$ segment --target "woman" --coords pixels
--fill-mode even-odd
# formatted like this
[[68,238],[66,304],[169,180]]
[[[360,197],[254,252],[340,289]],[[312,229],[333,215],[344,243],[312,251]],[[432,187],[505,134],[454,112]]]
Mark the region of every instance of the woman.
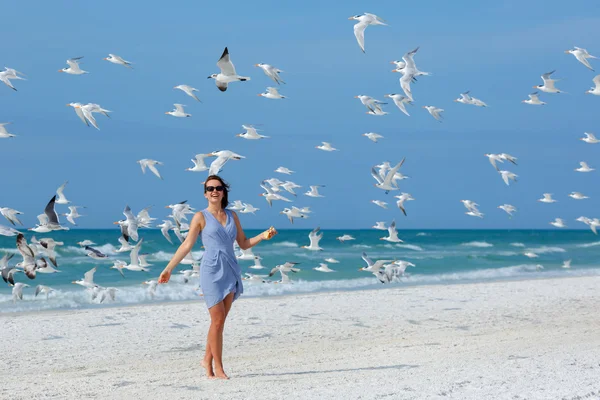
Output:
[[211,318],[211,322],[208,334],[205,355],[201,365],[205,368],[208,378],[229,379],[223,370],[222,355],[223,332],[225,320],[234,300],[238,298],[243,291],[241,271],[236,259],[233,248],[233,242],[237,241],[240,249],[248,249],[263,241],[271,238],[278,232],[272,227],[257,236],[249,239],[245,236],[236,213],[226,209],[228,202],[228,191],[229,187],[218,175],[210,175],[204,183],[204,195],[208,202],[208,207],[194,215],[186,238],[159,277],[158,283],[167,283],[173,270],[178,264],[192,249],[200,232],[205,250],[200,269],[200,284]]

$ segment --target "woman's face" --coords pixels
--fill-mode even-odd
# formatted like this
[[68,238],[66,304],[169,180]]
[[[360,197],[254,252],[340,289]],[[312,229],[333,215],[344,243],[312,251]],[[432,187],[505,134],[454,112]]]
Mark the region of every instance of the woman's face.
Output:
[[[204,195],[207,199],[209,203],[220,206],[222,198],[223,198],[224,192],[224,187],[220,181],[215,179],[211,179],[205,184],[206,190]],[[216,188],[223,188],[223,190],[220,191]],[[211,192],[211,188],[213,188]]]

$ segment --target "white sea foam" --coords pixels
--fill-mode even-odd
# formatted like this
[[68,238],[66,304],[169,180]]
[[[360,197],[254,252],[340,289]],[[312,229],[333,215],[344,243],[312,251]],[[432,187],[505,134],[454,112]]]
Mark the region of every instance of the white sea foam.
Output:
[[431,236],[431,234],[429,233],[424,232],[420,232],[415,236]]
[[493,244],[487,242],[481,241],[471,241],[473,242],[461,243],[462,246],[474,247],[483,248],[493,247]]
[[[115,255],[120,253],[116,252],[117,248],[113,245],[108,243],[101,245],[96,245],[90,246],[95,249],[107,255]],[[67,246],[63,248],[58,247],[58,252],[73,253],[82,255],[86,255],[89,251],[82,247],[76,246]]]
[[363,249],[368,248],[372,248],[372,246],[363,244],[354,244],[350,247],[355,248]]
[[[116,298],[114,302],[107,300],[102,304],[98,304],[99,299],[92,301],[90,290],[78,288],[67,290],[58,289],[50,295],[48,300],[43,296],[34,297],[35,287],[24,288],[24,299],[13,304],[11,295],[4,294],[0,295],[0,313],[53,309],[93,308],[127,304],[189,300],[202,301],[198,287],[198,280],[194,279],[184,285],[179,274],[175,274],[168,285],[158,285],[155,296],[151,297],[146,287],[139,285],[117,286]],[[548,269],[537,272],[535,264],[520,264],[506,267],[430,275],[408,274],[394,285],[446,284],[508,279],[518,279],[577,276],[600,276],[600,268],[570,269]],[[371,289],[390,287],[392,285],[382,285],[371,275],[360,278],[344,280],[309,281],[297,279],[291,274],[292,284],[244,283],[244,296],[264,296],[336,290]]]
[[417,251],[424,251],[422,250],[424,249],[417,245],[407,244],[397,244],[396,247],[404,248]]
[[582,244],[578,244],[576,247],[585,248],[591,247],[600,246],[600,241],[596,242]]
[[512,246],[517,247],[525,247],[525,244],[518,242],[514,242],[509,244]]
[[552,253],[561,252],[566,252],[566,250],[560,247],[542,246],[543,247],[533,248],[528,248],[527,251],[529,251],[533,252],[537,254]]
[[272,244],[274,245],[272,246],[279,247],[297,248],[300,246],[297,243],[289,241],[284,241],[280,242],[276,242]]

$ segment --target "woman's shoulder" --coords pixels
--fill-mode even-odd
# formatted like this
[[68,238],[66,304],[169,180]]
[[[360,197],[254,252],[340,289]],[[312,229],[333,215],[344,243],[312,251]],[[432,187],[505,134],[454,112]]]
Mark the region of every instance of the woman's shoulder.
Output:
[[204,225],[205,221],[204,210],[202,210],[195,213],[193,218],[192,219],[192,223],[197,222],[195,223],[199,223],[202,227]]

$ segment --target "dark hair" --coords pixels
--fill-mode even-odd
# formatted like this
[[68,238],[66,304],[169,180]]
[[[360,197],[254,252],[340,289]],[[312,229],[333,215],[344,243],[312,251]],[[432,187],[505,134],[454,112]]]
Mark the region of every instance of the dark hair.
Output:
[[207,182],[211,180],[218,180],[224,188],[223,192],[223,196],[221,201],[221,205],[224,210],[229,204],[228,197],[229,186],[222,178],[217,175],[211,175],[206,178],[206,179],[204,183],[204,193],[206,193]]

